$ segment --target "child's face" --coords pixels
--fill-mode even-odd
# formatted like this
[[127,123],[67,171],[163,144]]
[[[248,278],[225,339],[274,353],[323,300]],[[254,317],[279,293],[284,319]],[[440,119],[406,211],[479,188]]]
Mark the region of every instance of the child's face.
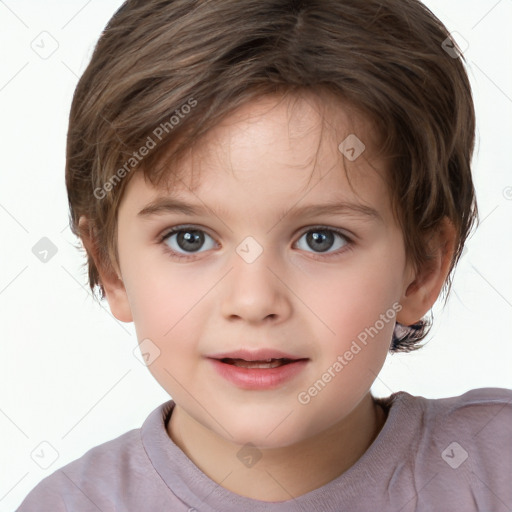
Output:
[[[370,132],[361,119],[349,125],[344,108],[329,104],[324,112],[327,122],[321,134],[320,103],[311,97],[287,111],[287,104],[267,97],[244,107],[212,131],[208,143],[201,143],[182,167],[187,173],[171,197],[208,210],[192,215],[171,211],[147,217],[137,214],[164,191],[155,190],[138,174],[132,177],[120,206],[118,220],[120,269],[126,292],[126,304],[135,325],[139,342],[150,338],[150,371],[186,414],[230,442],[242,444],[249,441],[261,447],[287,446],[324,430],[345,418],[365,397],[386,359],[396,318],[392,318],[413,276],[406,261],[402,234],[392,215],[389,195],[382,176],[386,169],[381,161],[372,159]],[[271,389],[244,389],[220,375],[209,355],[244,349],[254,350],[266,347],[309,360],[298,373]],[[356,194],[351,190],[343,169],[343,156],[337,146],[354,132],[367,148],[355,161],[345,161]],[[342,201],[374,209],[374,215],[350,209],[336,213],[296,213],[299,208]],[[176,233],[160,243],[158,239],[179,224],[202,231],[192,242]],[[196,189],[189,191],[192,165],[200,176]],[[169,254],[171,248],[187,259]],[[155,360],[155,345],[161,353]],[[345,237],[325,228],[346,233]]]

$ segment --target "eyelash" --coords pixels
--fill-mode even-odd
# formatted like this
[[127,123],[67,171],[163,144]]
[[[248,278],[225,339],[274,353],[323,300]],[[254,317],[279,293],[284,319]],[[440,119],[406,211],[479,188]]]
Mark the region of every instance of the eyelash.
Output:
[[[313,256],[314,259],[327,259],[327,258],[339,256],[347,251],[352,250],[354,244],[353,240],[340,230],[335,228],[319,225],[317,226],[313,226],[302,232],[297,240],[299,240],[307,233],[318,231],[329,232],[335,233],[345,239],[346,244],[343,248],[339,249],[335,252],[324,254],[320,253],[310,252]],[[158,238],[158,243],[164,245],[164,251],[174,259],[181,260],[193,260],[198,253],[190,253],[190,255],[186,255],[178,253],[171,249],[165,242],[169,238],[174,234],[189,230],[200,231],[213,238],[205,231],[196,226],[190,225],[179,225],[167,231]]]

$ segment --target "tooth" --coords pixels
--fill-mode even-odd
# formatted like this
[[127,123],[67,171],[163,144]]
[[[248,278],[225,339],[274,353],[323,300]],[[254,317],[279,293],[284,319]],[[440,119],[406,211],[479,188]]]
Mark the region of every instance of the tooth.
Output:
[[267,360],[270,362],[264,361],[247,361],[239,359],[235,359],[237,360],[233,360],[233,364],[238,367],[253,368],[274,368],[285,364],[284,360],[280,359],[273,359]]

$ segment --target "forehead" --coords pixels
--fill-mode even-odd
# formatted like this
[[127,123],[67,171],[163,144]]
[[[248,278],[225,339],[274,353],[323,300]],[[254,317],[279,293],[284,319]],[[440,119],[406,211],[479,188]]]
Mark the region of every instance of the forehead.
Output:
[[194,145],[178,167],[169,162],[166,167],[169,176],[173,173],[172,186],[155,188],[137,171],[126,188],[123,201],[140,205],[162,196],[177,195],[197,200],[203,198],[214,201],[218,205],[231,201],[252,204],[265,199],[269,201],[278,200],[292,204],[306,197],[311,200],[328,199],[328,195],[364,202],[376,202],[385,208],[384,162],[375,157],[378,148],[377,135],[368,119],[354,109],[328,96],[321,98],[311,93],[299,96],[266,96],[244,105],[228,116]]

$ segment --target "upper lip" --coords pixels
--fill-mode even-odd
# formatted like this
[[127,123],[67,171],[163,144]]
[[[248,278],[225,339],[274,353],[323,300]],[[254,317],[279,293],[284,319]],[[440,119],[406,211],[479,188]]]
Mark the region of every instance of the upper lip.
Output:
[[248,361],[262,361],[270,359],[291,359],[289,360],[308,359],[273,349],[263,348],[264,349],[252,350],[242,349],[234,351],[214,354],[206,356],[209,358],[220,359],[230,358],[228,359],[242,359]]

